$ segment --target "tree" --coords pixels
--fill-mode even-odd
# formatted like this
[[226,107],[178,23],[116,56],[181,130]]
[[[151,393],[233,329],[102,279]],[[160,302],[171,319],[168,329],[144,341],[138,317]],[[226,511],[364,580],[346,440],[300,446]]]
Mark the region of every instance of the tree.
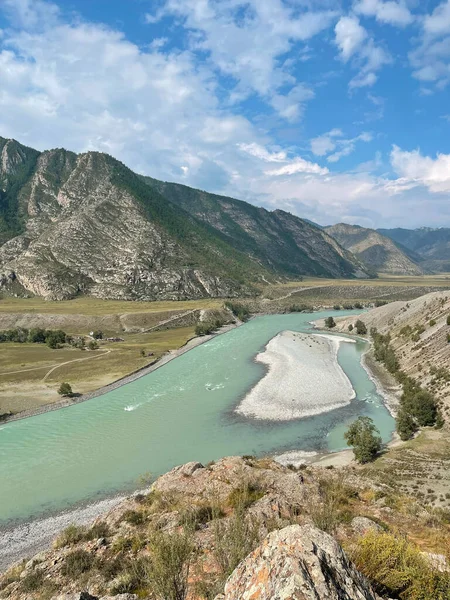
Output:
[[350,323],[348,327],[349,332],[352,332],[354,328],[353,324]]
[[335,327],[336,325],[335,321],[334,321],[333,317],[329,316],[331,317],[326,318],[325,321],[325,326],[330,329]]
[[62,396],[70,396],[73,394],[72,389],[70,384],[66,382],[62,382],[58,390],[58,394]]
[[382,442],[379,431],[375,426],[371,418],[364,416],[360,416],[356,421],[351,424],[344,436],[347,441],[347,446],[353,446],[354,455],[356,460],[363,464],[372,461],[380,451],[382,446]]
[[396,429],[401,439],[401,440],[405,441],[412,438],[412,437],[417,430],[417,426],[413,418],[404,408],[400,408],[396,420]]
[[92,336],[95,340],[102,339],[103,339],[103,332],[99,330],[94,330]]
[[358,319],[355,324],[356,331],[358,335],[366,335],[367,333],[367,328],[364,322]]
[[145,357],[146,356],[146,352],[145,349],[141,349],[140,353],[142,357]]
[[99,348],[98,344],[95,340],[91,340],[88,345],[89,350],[95,350]]

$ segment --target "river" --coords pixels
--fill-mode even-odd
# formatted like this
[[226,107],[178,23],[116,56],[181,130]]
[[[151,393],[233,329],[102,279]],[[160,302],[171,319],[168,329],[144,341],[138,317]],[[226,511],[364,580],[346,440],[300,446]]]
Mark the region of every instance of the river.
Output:
[[60,511],[79,503],[91,502],[118,492],[130,491],[139,487],[139,478],[144,475],[158,476],[176,465],[195,460],[205,463],[228,455],[279,453],[293,449],[309,451],[335,451],[345,447],[343,432],[357,415],[367,415],[373,418],[385,441],[389,441],[395,424],[359,360],[368,343],[342,344],[337,358],[356,390],[356,398],[347,406],[316,416],[288,422],[264,422],[238,416],[233,410],[240,400],[264,374],[263,365],[254,362],[255,356],[273,336],[284,330],[311,332],[310,320],[340,314],[330,311],[313,314],[268,315],[256,318],[195,348],[146,376],[97,398],[66,408],[0,426],[0,525],[4,526]]

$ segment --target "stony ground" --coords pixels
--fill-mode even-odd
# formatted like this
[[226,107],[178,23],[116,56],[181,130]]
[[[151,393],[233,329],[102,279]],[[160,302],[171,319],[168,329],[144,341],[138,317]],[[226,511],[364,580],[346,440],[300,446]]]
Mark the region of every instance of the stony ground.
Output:
[[[177,468],[158,479],[148,494],[131,497],[88,528],[74,526],[64,531],[56,541],[53,548],[15,566],[0,578],[0,599],[50,599],[58,594],[84,590],[96,597],[132,592],[142,598],[162,598],[160,584],[153,579],[159,568],[158,557],[173,553],[175,543],[177,556],[189,551],[189,572],[184,572],[189,599],[214,598],[215,594],[223,592],[226,579],[246,556],[272,531],[282,530],[286,527],[312,525],[319,530],[295,530],[298,539],[308,546],[307,540],[320,538],[332,565],[341,551],[333,538],[323,537],[322,530],[329,533],[357,558],[360,541],[369,530],[388,532],[392,539],[412,539],[420,551],[442,555],[439,559],[445,565],[450,521],[448,512],[436,510],[400,493],[387,483],[371,479],[364,468],[333,469],[310,467],[295,469],[282,466],[270,459],[225,458],[208,466],[192,463]],[[241,595],[232,593],[233,585],[241,585],[234,576],[227,585],[225,598],[254,597],[246,592]],[[307,598],[342,598],[331,595],[303,596]],[[376,596],[348,596],[347,598],[371,598]],[[345,569],[353,569],[345,561]],[[311,554],[307,561],[316,560]],[[427,534],[431,526],[433,535]]]

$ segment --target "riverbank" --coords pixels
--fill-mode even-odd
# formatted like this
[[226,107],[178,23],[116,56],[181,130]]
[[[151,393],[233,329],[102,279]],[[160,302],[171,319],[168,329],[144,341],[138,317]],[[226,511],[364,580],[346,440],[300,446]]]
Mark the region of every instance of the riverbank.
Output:
[[0,425],[45,413],[66,408],[92,399],[103,395],[119,388],[151,373],[175,359],[202,344],[241,325],[243,323],[237,320],[236,323],[225,325],[214,333],[202,336],[196,336],[187,341],[184,345],[177,349],[172,350],[157,360],[142,368],[129,374],[94,391],[74,397],[61,399],[60,401],[44,405],[8,416],[0,421]]
[[294,420],[330,411],[348,404],[355,396],[355,391],[350,381],[338,363],[337,355],[340,344],[352,342],[344,337],[325,335],[304,334],[292,331],[284,331],[272,338],[266,346],[265,350],[257,355],[255,360],[266,366],[267,373],[244,398],[236,409],[237,413],[250,418],[278,421]]

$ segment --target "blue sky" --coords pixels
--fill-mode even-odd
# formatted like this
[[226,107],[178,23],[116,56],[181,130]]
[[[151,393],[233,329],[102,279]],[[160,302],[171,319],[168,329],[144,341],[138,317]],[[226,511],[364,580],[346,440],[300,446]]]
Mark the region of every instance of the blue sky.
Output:
[[280,208],[324,224],[345,221],[371,227],[450,226],[450,0],[137,0],[0,0],[0,134],[37,148],[65,147],[78,152],[98,150],[110,153],[138,172],[240,198],[270,209]]

